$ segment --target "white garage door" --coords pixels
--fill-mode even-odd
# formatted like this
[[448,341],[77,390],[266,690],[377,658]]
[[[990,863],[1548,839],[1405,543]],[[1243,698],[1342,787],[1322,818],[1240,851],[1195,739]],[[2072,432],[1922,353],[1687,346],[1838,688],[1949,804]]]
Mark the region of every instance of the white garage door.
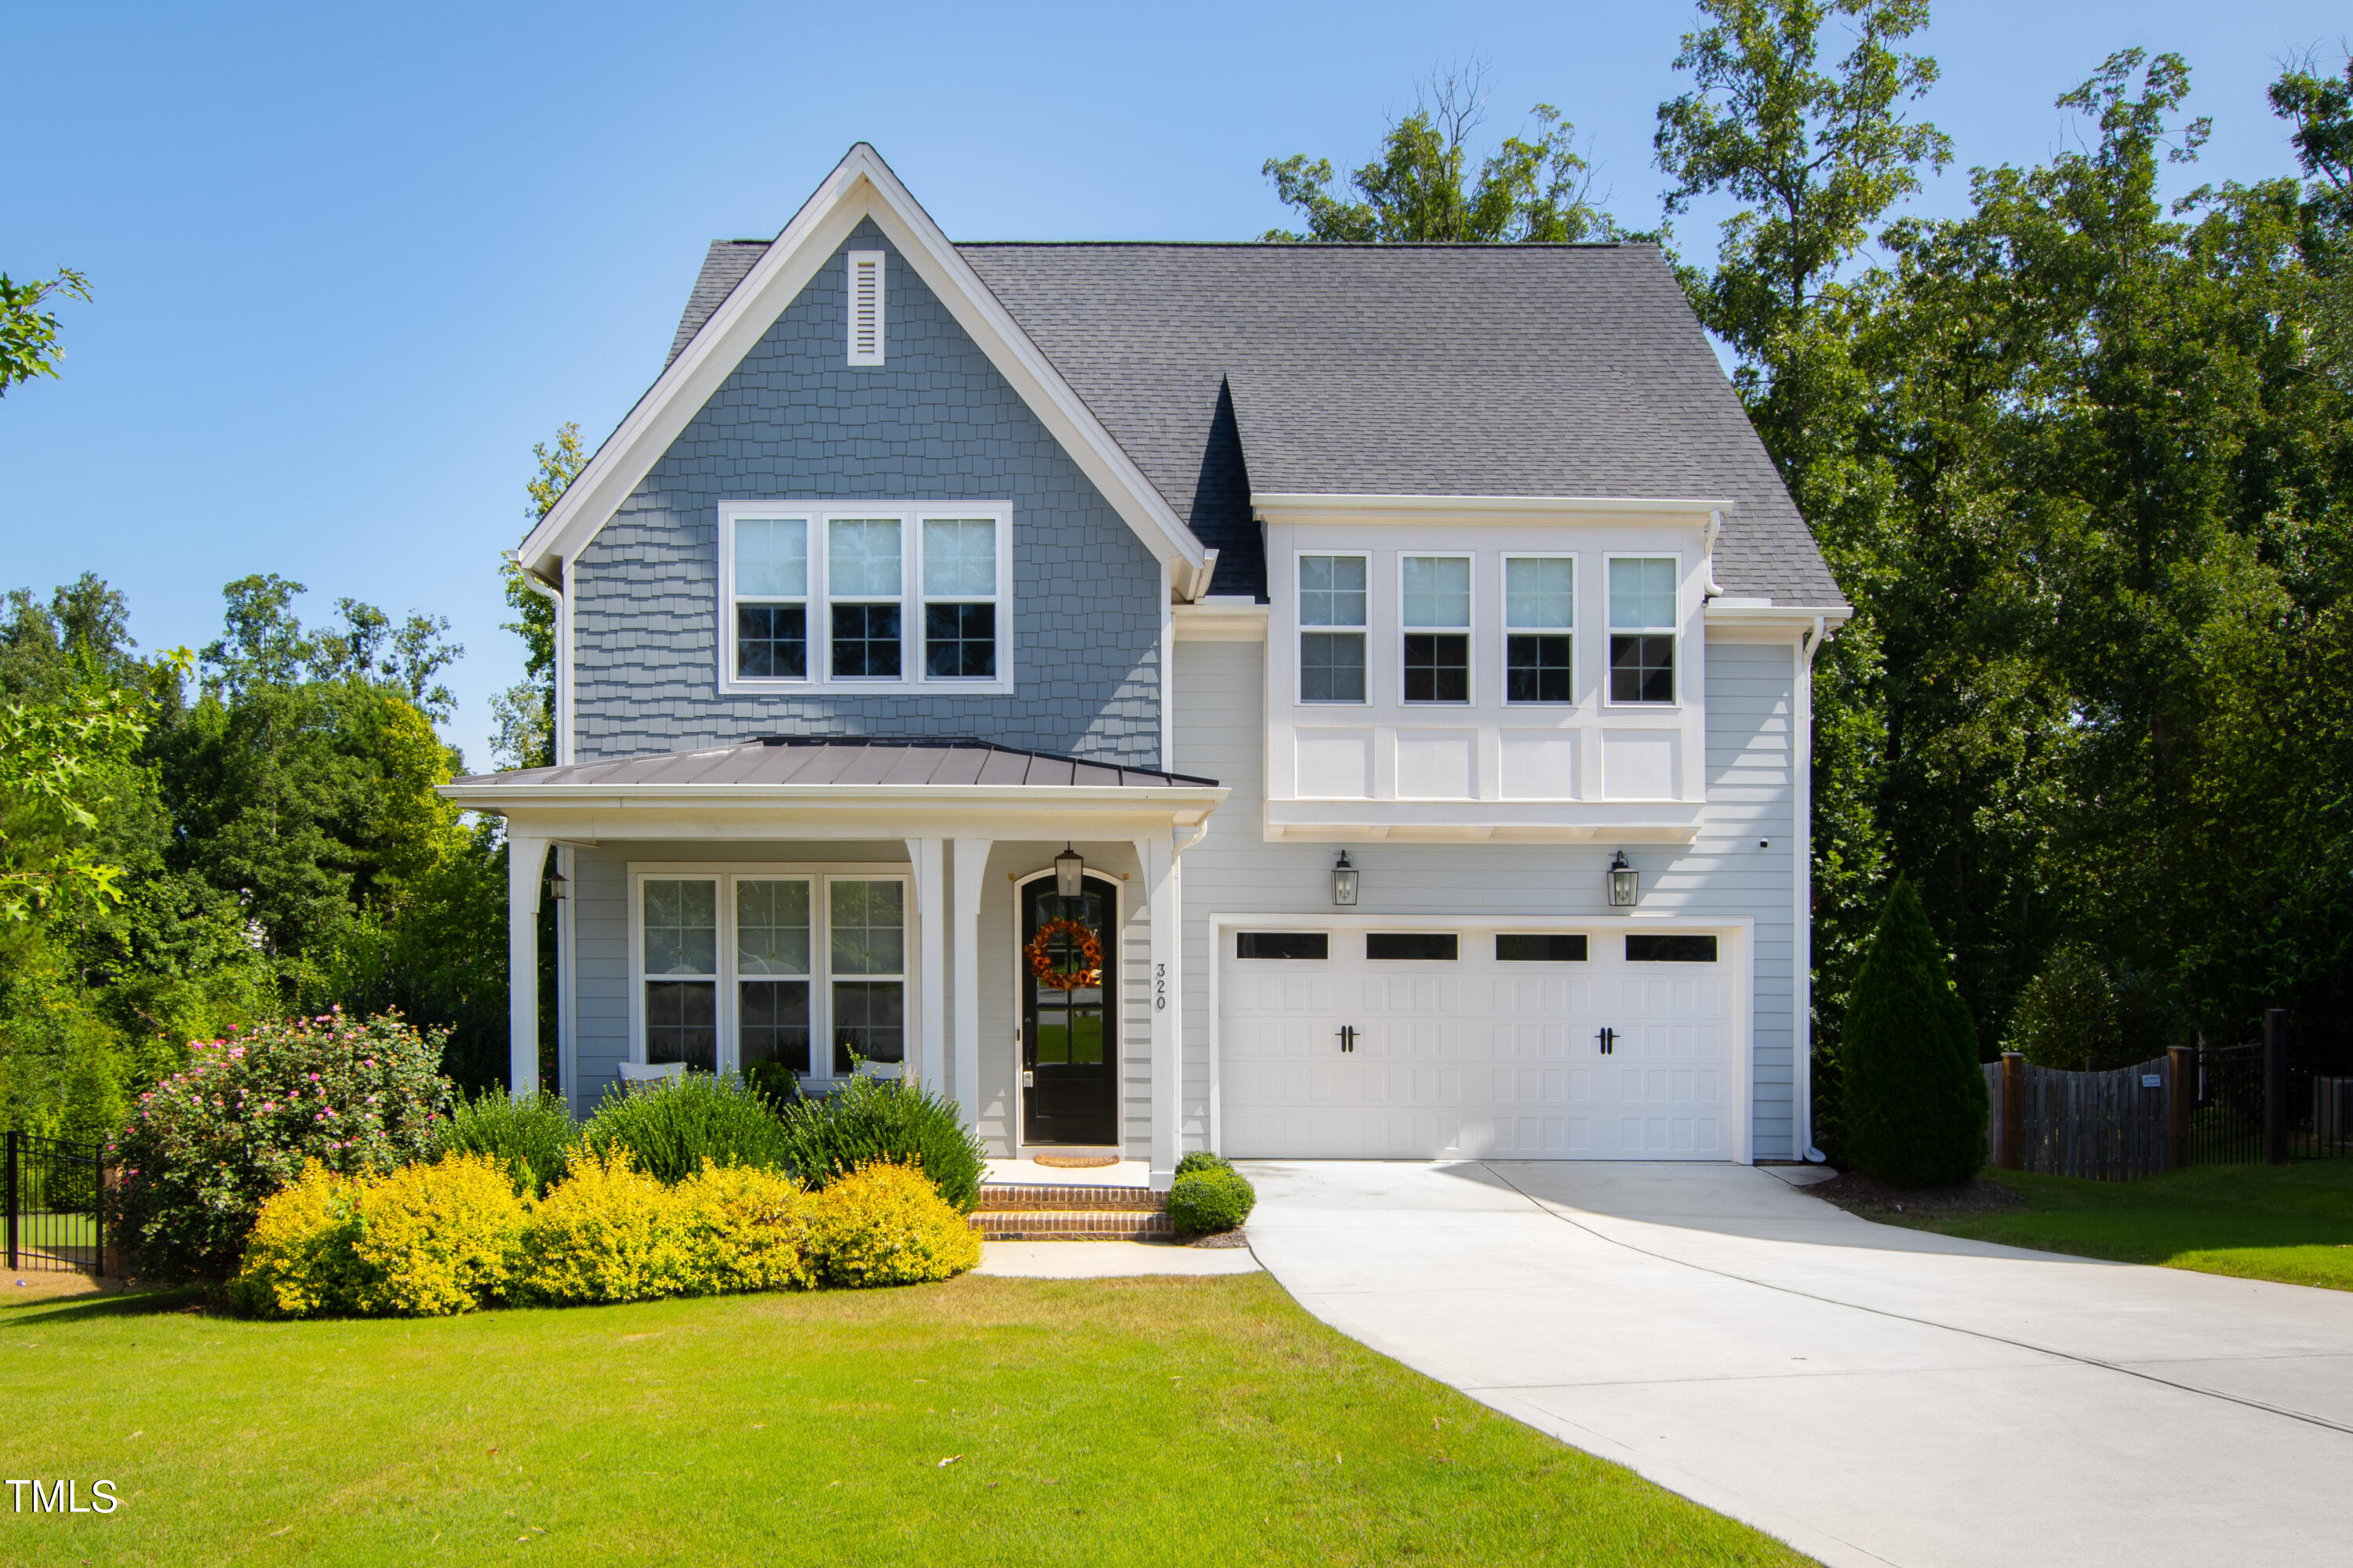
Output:
[[1402,933],[1269,927],[1220,933],[1219,1034],[1223,1149],[1231,1157],[1455,1159],[1547,1158],[1724,1160],[1741,1157],[1737,1008],[1744,999],[1737,934],[1636,933],[1602,929],[1571,935],[1439,926]]

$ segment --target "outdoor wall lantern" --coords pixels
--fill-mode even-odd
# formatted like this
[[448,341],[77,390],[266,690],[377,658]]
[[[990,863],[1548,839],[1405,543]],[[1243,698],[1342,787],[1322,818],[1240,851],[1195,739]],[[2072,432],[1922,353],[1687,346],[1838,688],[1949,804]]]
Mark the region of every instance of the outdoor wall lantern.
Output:
[[1607,874],[1609,905],[1614,907],[1631,907],[1639,902],[1639,873],[1630,865],[1622,851],[1615,852]]
[[1351,865],[1346,851],[1342,850],[1331,872],[1333,902],[1335,906],[1355,906],[1358,900],[1358,871]]
[[1057,894],[1064,900],[1077,900],[1082,894],[1083,860],[1066,842],[1066,850],[1054,858]]
[[566,898],[568,881],[560,871],[551,870],[548,878],[551,898],[554,901],[563,901]]

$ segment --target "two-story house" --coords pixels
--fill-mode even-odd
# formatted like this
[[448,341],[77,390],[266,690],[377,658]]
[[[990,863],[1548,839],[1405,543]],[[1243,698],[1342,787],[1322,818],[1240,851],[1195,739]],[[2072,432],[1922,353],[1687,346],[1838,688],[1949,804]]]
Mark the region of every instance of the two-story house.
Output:
[[781,1059],[816,1090],[853,1071],[910,1073],[950,1094],[995,1152],[1099,1151],[1147,1160],[1156,1186],[1187,1149],[1262,1157],[1788,1159],[1808,1150],[1809,667],[1848,609],[1655,247],[951,243],[868,145],[858,145],[775,239],[712,245],[662,373],[518,553],[556,609],[558,767],[458,780],[448,797],[505,817],[513,845],[513,1083],[534,1085],[537,866],[557,849],[561,1086],[584,1113],[628,1062],[725,1070]]

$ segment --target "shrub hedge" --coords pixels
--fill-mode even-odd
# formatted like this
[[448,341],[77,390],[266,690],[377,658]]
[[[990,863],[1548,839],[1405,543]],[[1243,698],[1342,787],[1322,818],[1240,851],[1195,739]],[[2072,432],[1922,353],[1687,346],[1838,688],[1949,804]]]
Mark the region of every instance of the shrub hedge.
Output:
[[681,1294],[690,1272],[681,1242],[679,1199],[671,1188],[638,1168],[625,1147],[602,1155],[584,1146],[571,1161],[571,1175],[533,1208],[524,1230],[508,1294],[524,1304],[565,1305],[638,1300]]
[[1219,1170],[1231,1171],[1232,1164],[1222,1156],[1214,1152],[1197,1150],[1183,1155],[1176,1167],[1175,1174],[1180,1177],[1205,1171]]
[[987,1157],[976,1138],[964,1126],[955,1104],[920,1084],[858,1075],[827,1097],[804,1100],[788,1108],[784,1117],[784,1163],[810,1188],[822,1189],[845,1175],[875,1164],[917,1166],[957,1214],[969,1213],[977,1205]]
[[565,1173],[567,1152],[579,1135],[564,1097],[546,1091],[513,1097],[504,1087],[491,1087],[470,1099],[458,1098],[438,1128],[435,1149],[439,1155],[468,1153],[491,1157],[507,1171],[518,1195],[543,1196]]
[[625,1150],[636,1171],[665,1184],[681,1181],[709,1165],[742,1165],[773,1170],[788,1168],[786,1130],[765,1097],[735,1076],[690,1073],[659,1086],[630,1088],[617,1085],[608,1089],[582,1132],[583,1144],[602,1160]]
[[473,1310],[502,1297],[527,1213],[506,1167],[489,1155],[458,1154],[434,1163],[411,1164],[363,1185],[357,1200],[359,1229],[350,1246],[357,1266],[353,1306],[364,1314],[441,1317]]
[[906,1285],[945,1278],[976,1266],[981,1256],[981,1238],[920,1170],[911,1165],[875,1163],[838,1176],[817,1194],[811,1205],[808,1243],[812,1266],[827,1283],[850,1287]]
[[394,1012],[355,1021],[339,1012],[273,1022],[222,1040],[192,1044],[190,1065],[146,1092],[109,1150],[121,1175],[110,1222],[137,1251],[141,1275],[156,1280],[226,1278],[237,1271],[264,1202],[315,1161],[329,1172],[353,1176],[383,1173],[428,1152],[448,1102],[448,1086],[436,1072],[444,1036],[421,1034]]
[[1246,1221],[1255,1203],[1254,1189],[1236,1170],[1221,1163],[1216,1166],[1202,1166],[1176,1177],[1169,1195],[1168,1211],[1173,1227],[1181,1234],[1200,1234],[1234,1230]]

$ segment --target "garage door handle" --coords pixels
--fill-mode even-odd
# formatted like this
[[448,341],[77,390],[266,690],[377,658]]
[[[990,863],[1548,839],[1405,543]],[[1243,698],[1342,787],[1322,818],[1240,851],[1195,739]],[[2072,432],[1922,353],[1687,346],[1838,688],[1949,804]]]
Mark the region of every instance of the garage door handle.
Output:
[[1598,1032],[1597,1036],[1599,1045],[1599,1054],[1612,1054],[1617,1034],[1615,1028],[1604,1027]]
[[1354,1025],[1344,1025],[1337,1032],[1343,1053],[1353,1053],[1357,1031]]

